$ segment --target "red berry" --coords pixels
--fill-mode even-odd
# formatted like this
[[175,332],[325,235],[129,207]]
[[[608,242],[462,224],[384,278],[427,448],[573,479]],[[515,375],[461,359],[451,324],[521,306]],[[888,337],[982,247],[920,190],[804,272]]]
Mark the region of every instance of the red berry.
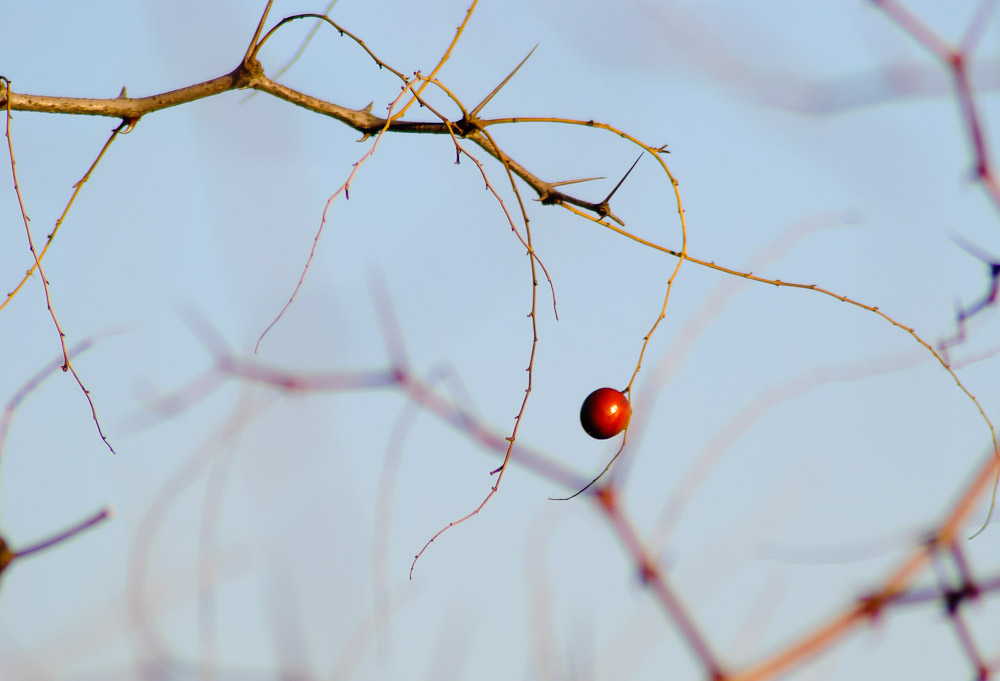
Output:
[[623,431],[628,425],[631,414],[631,408],[628,400],[622,392],[612,388],[605,387],[596,390],[587,397],[582,405],[580,417],[583,429],[592,437],[598,439],[608,439]]

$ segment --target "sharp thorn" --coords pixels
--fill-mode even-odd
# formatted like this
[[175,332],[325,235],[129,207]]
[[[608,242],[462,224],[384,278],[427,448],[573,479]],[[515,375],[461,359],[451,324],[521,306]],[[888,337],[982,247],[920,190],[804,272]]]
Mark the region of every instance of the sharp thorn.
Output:
[[606,204],[618,190],[625,180],[635,167],[642,156],[641,154],[636,160],[618,183],[612,190],[602,203]]
[[575,179],[556,182],[550,183],[551,187],[565,186],[566,185],[584,182],[607,179],[604,177],[590,177],[592,178]]
[[487,95],[485,99],[480,102],[465,118],[469,119],[475,118],[484,107],[509,81],[530,57],[537,48],[539,44],[536,44],[527,55],[510,73],[494,90]]

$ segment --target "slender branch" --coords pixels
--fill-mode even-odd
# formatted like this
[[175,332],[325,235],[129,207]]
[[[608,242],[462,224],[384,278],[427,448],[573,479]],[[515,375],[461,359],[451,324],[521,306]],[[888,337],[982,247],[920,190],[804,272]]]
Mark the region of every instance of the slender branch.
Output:
[[56,535],[26,548],[13,553],[13,558],[18,559],[23,558],[51,547],[73,538],[78,534],[88,529],[113,516],[113,509],[110,507],[106,507],[87,519],[78,523],[72,527],[59,533]]
[[434,79],[444,65],[448,60],[454,48],[457,44],[467,25],[476,7],[478,0],[473,0],[455,34],[444,53],[426,80],[414,93],[413,99],[406,103],[395,117],[400,118],[405,114],[415,101],[419,101],[423,90],[430,80]]
[[[70,373],[83,393],[91,411],[93,421],[100,437],[112,454],[116,453],[103,431],[90,391],[86,387],[70,359],[70,354],[66,344],[66,335],[53,307],[48,280],[41,265],[40,255],[35,246],[30,227],[30,219],[27,214],[17,176],[15,156],[11,134],[11,112],[9,105],[6,110],[5,136],[7,140],[13,184],[20,213],[26,234],[27,243],[41,282],[47,309],[57,332],[63,358],[62,371]],[[5,91],[9,94],[11,90],[9,80],[1,79]]]
[[[55,222],[54,229],[46,236],[46,242],[39,252],[37,258],[39,263],[43,260],[82,189],[89,179],[111,145],[120,134],[125,134],[131,126],[123,122],[111,132],[111,134],[84,175],[73,186],[73,192],[62,212]],[[1,311],[23,287],[36,271],[36,264],[32,263],[19,283],[10,291],[6,295],[5,299],[0,304]]]

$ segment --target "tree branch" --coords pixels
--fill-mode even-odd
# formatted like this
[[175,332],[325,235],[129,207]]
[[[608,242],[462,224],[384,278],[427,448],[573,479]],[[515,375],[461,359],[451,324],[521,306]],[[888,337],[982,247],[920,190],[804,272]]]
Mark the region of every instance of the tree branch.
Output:
[[[110,98],[84,98],[38,95],[10,92],[10,110],[57,114],[102,116],[121,119],[134,123],[147,114],[237,89],[255,89],[324,116],[331,117],[360,132],[366,137],[380,131],[422,134],[448,134],[452,132],[475,143],[501,163],[506,162],[514,173],[533,189],[543,204],[552,205],[572,204],[603,217],[610,215],[606,205],[579,199],[556,189],[557,185],[542,180],[494,145],[482,131],[484,122],[475,117],[454,121],[411,121],[393,120],[387,124],[386,119],[371,113],[372,104],[360,109],[352,109],[298,91],[268,78],[256,59],[239,65],[231,72],[213,79],[167,92],[139,98],[122,97]],[[7,108],[7,94],[0,91],[0,107]]]
[[[250,70],[241,64],[232,72],[207,81],[164,93],[138,98],[121,97],[111,98],[81,98],[25,94],[10,91],[10,110],[73,115],[89,115],[136,120],[149,113],[219,94],[227,91],[248,87],[250,80]],[[6,94],[0,92],[0,106],[7,108]]]

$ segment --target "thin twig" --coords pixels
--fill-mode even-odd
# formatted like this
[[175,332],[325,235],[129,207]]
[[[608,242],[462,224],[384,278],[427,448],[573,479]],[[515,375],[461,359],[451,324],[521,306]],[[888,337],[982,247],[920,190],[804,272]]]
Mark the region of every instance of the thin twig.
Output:
[[[92,399],[89,391],[85,386],[70,359],[70,355],[66,343],[66,336],[59,322],[53,307],[49,287],[49,283],[41,266],[40,258],[35,248],[29,224],[30,219],[27,215],[17,178],[15,156],[12,144],[10,98],[8,96],[6,114],[6,135],[10,161],[10,165],[15,192],[30,251],[41,280],[47,308],[58,334],[63,357],[62,370],[70,372],[87,400],[95,426],[101,439],[111,452],[116,453],[103,431]],[[9,94],[10,82],[1,76],[0,83]]]
[[68,540],[103,521],[113,517],[115,511],[110,507],[105,507],[92,516],[78,523],[72,527],[59,533],[54,536],[13,553],[14,558],[20,559],[45,550]]

